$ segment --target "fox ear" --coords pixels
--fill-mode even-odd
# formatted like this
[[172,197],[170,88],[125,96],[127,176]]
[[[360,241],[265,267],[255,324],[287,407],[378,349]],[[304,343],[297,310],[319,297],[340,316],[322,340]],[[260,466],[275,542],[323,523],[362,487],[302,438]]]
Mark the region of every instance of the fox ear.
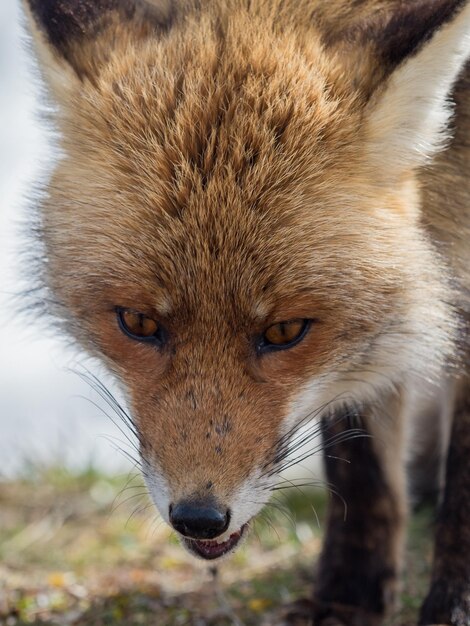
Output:
[[394,13],[383,21],[382,28],[374,31],[371,24],[369,32],[380,60],[380,66],[386,77],[375,91],[367,105],[365,120],[366,126],[367,147],[372,163],[379,164],[383,172],[392,177],[400,176],[405,171],[423,164],[444,145],[447,137],[446,128],[453,109],[450,99],[453,86],[470,55],[470,2],[459,0],[408,0],[397,5]]
[[167,29],[172,18],[172,0],[160,0],[159,5],[151,5],[142,0],[23,0],[40,56],[45,65],[45,69],[53,72],[67,65],[79,79],[87,77],[91,80],[99,73],[100,68],[106,61],[116,41],[122,40],[149,36],[153,31]]

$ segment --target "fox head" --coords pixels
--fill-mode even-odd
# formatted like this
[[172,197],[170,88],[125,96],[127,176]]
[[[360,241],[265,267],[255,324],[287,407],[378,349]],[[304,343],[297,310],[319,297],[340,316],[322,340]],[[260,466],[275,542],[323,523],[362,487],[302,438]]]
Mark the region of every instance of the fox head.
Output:
[[27,9],[59,129],[61,154],[41,205],[38,233],[42,252],[40,279],[48,309],[86,350],[102,359],[120,380],[128,395],[148,488],[162,516],[178,530],[190,550],[208,560],[233,550],[251,519],[266,503],[293,436],[309,417],[320,417],[350,402],[364,406],[411,374],[433,375],[452,349],[453,326],[447,269],[423,231],[417,173],[444,143],[450,110],[447,99],[469,52],[470,6],[463,1],[359,2],[213,0],[145,3],[132,0],[27,0]]

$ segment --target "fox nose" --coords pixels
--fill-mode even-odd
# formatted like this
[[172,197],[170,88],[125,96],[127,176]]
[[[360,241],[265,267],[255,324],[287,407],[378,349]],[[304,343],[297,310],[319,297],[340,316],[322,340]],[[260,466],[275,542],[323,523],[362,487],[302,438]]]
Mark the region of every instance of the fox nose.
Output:
[[187,537],[194,539],[213,539],[224,533],[228,528],[230,521],[230,510],[223,511],[208,503],[182,501],[174,506],[170,504],[169,515],[171,524],[178,532]]

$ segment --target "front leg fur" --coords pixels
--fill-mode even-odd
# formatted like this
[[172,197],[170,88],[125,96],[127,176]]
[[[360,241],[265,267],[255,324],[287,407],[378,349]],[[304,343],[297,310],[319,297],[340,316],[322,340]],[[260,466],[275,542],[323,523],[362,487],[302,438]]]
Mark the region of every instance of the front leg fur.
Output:
[[[383,402],[365,410],[348,412],[344,415],[325,419],[323,423],[323,435],[327,481],[333,490],[330,500],[325,541],[319,564],[314,599],[314,626],[338,625],[351,626],[376,626],[394,604],[401,561],[406,511],[402,401],[397,394]],[[363,435],[347,439],[347,431],[353,428],[362,428]]]

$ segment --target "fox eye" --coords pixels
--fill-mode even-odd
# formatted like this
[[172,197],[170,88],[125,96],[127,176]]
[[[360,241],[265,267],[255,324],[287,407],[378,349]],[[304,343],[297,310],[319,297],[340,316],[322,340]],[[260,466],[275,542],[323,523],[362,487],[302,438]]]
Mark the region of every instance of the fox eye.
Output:
[[292,347],[301,341],[304,337],[310,324],[310,320],[302,319],[296,319],[274,324],[265,331],[260,346],[260,350],[274,350],[287,349]]
[[119,307],[116,310],[120,328],[128,336],[136,340],[161,344],[163,340],[163,331],[161,326],[157,321],[142,313]]

